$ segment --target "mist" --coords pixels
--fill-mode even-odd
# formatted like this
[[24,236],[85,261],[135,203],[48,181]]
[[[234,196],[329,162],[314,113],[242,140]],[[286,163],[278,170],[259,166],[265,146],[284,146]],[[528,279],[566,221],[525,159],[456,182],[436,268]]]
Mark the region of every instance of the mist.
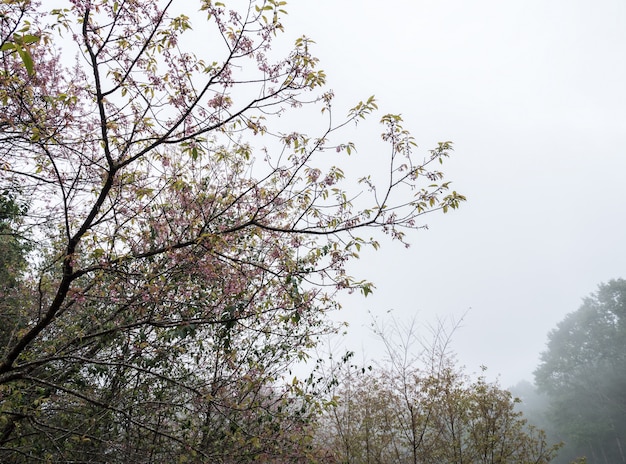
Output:
[[[549,331],[601,282],[623,276],[626,257],[623,173],[626,169],[626,87],[626,59],[623,52],[626,42],[626,5],[618,1],[605,1],[592,5],[585,2],[463,2],[459,1],[423,2],[392,1],[385,3],[323,0],[314,4],[290,4],[288,28],[315,39],[315,50],[337,95],[336,111],[342,103],[346,108],[374,93],[382,112],[399,112],[424,153],[441,141],[454,141],[455,153],[444,167],[455,188],[469,199],[459,210],[446,215],[429,215],[423,219],[429,229],[410,236],[411,248],[394,243],[366,256],[352,270],[372,280],[378,288],[368,298],[346,298],[339,319],[350,322],[347,345],[367,348],[367,356],[376,356],[367,327],[367,310],[378,316],[392,309],[396,317],[407,319],[416,316],[426,324],[445,317],[462,322],[452,341],[461,361],[470,372],[487,365],[489,374],[507,386],[532,378]],[[372,139],[355,138],[357,150],[366,152],[377,143],[378,128],[373,124],[364,132],[372,132]]]

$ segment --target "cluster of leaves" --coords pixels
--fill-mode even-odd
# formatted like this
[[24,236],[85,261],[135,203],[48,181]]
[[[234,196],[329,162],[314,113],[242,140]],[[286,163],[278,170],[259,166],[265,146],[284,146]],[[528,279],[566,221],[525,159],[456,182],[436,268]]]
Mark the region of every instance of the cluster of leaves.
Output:
[[3,10],[0,13],[0,28],[3,30],[0,38],[0,52],[6,54],[17,54],[29,76],[34,76],[34,63],[32,54],[30,49],[35,44],[39,43],[42,37],[41,32],[33,28],[28,14],[33,12],[28,2],[10,1],[2,1]]
[[558,437],[565,442],[564,457],[586,456],[592,462],[626,462],[626,419],[626,280],[618,279],[600,285],[598,291],[586,298],[578,310],[567,315],[549,335],[547,349],[542,355],[540,365],[535,372],[535,381],[540,391],[548,395],[549,403],[548,420]]
[[[396,325],[393,331],[379,331],[389,351],[389,362],[374,367],[358,368],[346,359],[335,367],[334,398],[325,416],[320,419],[317,432],[318,445],[330,455],[333,462],[368,463],[501,463],[549,463],[555,457],[558,446],[548,446],[544,432],[529,424],[516,409],[517,399],[496,384],[487,382],[483,376],[473,381],[459,369],[447,349],[449,337],[440,325],[433,343],[416,346],[418,339],[413,326],[403,328]],[[422,353],[417,356],[411,356],[417,351]]]
[[[346,275],[345,264],[365,245],[379,246],[375,240],[358,236],[358,231],[377,228],[402,241],[406,230],[421,228],[420,217],[430,211],[454,209],[464,200],[434,167],[450,153],[450,143],[443,143],[420,161],[415,154],[415,144],[397,116],[383,116],[383,140],[389,147],[384,181],[350,179],[340,166],[356,145],[337,139],[339,129],[374,112],[377,102],[372,98],[356,105],[341,123],[332,125],[332,91],[324,91],[325,76],[312,52],[312,40],[300,37],[285,57],[273,59],[272,46],[282,30],[285,1],[251,0],[227,5],[209,0],[151,1],[73,0],[56,10],[32,0],[0,0],[0,185],[7,205],[29,204],[17,213],[34,246],[30,251],[13,241],[16,300],[5,299],[0,366],[0,460],[10,462],[241,462],[258,459],[268,462],[297,462],[315,457],[307,427],[317,412],[313,380],[285,384],[281,380],[294,361],[305,359],[317,336],[333,329],[324,314],[337,307],[333,295],[341,289],[371,291],[371,283]],[[315,136],[280,129],[283,113],[312,105],[321,108],[326,128]]]

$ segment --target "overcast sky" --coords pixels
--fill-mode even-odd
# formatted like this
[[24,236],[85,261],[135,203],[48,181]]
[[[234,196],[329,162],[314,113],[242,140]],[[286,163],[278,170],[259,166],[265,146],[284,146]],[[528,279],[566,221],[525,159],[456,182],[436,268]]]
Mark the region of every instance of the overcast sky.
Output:
[[[462,327],[454,336],[454,347],[469,373],[486,364],[492,376],[500,374],[504,387],[531,377],[550,330],[602,281],[626,276],[626,6],[625,0],[473,0],[375,1],[363,0],[292,1],[288,5],[287,35],[306,35],[318,42],[315,51],[334,91],[346,107],[375,93],[383,112],[400,112],[424,153],[439,141],[453,140],[456,155],[443,166],[457,190],[469,197],[460,211],[428,217],[429,230],[410,235],[411,249],[393,244],[363,258],[356,267],[361,275],[373,279],[378,286],[374,296],[345,298],[341,317],[351,323],[348,345],[372,358],[379,356],[366,330],[368,309],[381,317],[391,308],[398,319],[431,323],[439,318],[466,316]],[[352,137],[361,153],[367,152],[356,131]]]

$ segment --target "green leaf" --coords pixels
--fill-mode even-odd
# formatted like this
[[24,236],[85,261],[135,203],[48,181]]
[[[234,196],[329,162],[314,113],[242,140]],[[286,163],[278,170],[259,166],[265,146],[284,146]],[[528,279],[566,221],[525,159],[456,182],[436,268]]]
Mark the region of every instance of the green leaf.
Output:
[[22,60],[27,72],[30,76],[34,75],[34,64],[31,56],[29,52],[16,44],[15,48]]
[[16,49],[16,45],[12,42],[8,42],[4,44],[0,47],[0,51],[5,51],[14,50]]
[[19,42],[23,44],[30,44],[34,43],[39,42],[40,38],[39,36],[31,34],[28,34],[21,36]]

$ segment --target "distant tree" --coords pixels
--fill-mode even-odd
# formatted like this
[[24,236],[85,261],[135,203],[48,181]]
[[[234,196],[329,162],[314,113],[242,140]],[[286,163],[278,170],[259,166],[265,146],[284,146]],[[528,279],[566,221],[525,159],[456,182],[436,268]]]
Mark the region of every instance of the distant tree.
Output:
[[[0,0],[0,190],[19,185],[29,212],[22,219],[35,248],[25,261],[18,242],[3,242],[16,259],[6,255],[2,276],[21,293],[18,299],[6,300],[0,367],[0,462],[35,462],[295,462],[310,458],[306,428],[317,410],[311,384],[282,381],[292,363],[305,358],[319,335],[333,329],[325,314],[338,307],[334,295],[341,290],[371,292],[370,282],[346,274],[346,265],[365,246],[378,247],[373,230],[403,241],[407,231],[421,228],[424,213],[458,207],[464,197],[451,190],[438,166],[453,148],[446,141],[421,156],[398,114],[381,116],[383,153],[377,149],[369,172],[350,173],[356,146],[339,134],[342,127],[359,122],[378,108],[372,96],[339,118],[310,39],[301,36],[293,45],[276,47],[286,1],[256,0],[223,3],[209,0],[77,0],[58,2]],[[311,121],[311,127],[302,132],[297,121]]]
[[541,362],[535,373],[535,381],[540,390],[548,394],[550,399],[549,418],[554,428],[567,444],[563,454],[586,455],[592,463],[611,463],[626,462],[626,280],[618,279],[600,285],[598,291],[586,298],[578,310],[567,315],[549,335],[547,349],[541,356]]
[[434,343],[429,346],[418,342],[413,326],[398,330],[397,325],[392,332],[379,331],[389,350],[388,362],[369,368],[359,368],[349,363],[339,363],[335,372],[336,383],[330,407],[318,423],[316,441],[320,447],[330,451],[336,462],[360,464],[379,463],[484,464],[517,463],[549,463],[554,457],[559,446],[548,446],[544,432],[528,424],[521,413],[515,409],[517,400],[497,384],[487,382],[483,376],[473,381],[457,367],[452,356],[448,351],[448,338],[439,328]]
[[[539,392],[535,384],[527,380],[523,380],[508,388],[512,395],[520,400],[516,408],[522,412],[528,421],[539,428],[546,431],[549,439],[556,442],[561,441],[556,437],[551,436],[552,429],[546,415],[549,403],[549,398],[546,393]],[[555,462],[559,462],[562,450]]]

